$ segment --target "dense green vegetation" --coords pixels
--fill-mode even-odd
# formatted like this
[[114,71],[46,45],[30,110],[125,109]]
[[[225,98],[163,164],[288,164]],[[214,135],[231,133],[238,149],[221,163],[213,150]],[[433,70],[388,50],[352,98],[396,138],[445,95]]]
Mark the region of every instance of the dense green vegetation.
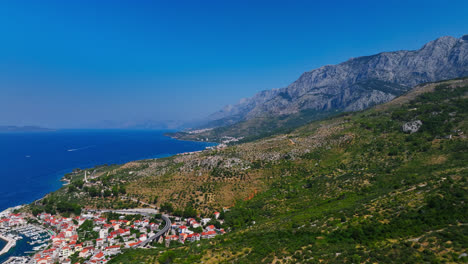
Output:
[[[389,104],[383,107],[352,114],[348,114],[302,127],[287,135],[293,139],[313,137],[318,125],[339,124],[340,128],[326,139],[332,143],[324,144],[297,158],[285,158],[275,162],[258,161],[248,170],[264,176],[269,188],[249,200],[241,199],[225,214],[225,227],[230,231],[227,235],[197,244],[181,245],[163,252],[159,249],[130,251],[114,259],[111,263],[191,263],[195,262],[214,263],[220,262],[233,263],[420,263],[462,263],[468,261],[467,257],[463,255],[468,247],[468,185],[468,142],[466,136],[468,129],[468,86],[466,80],[462,85],[454,83],[441,83],[432,91],[418,96],[403,105]],[[422,125],[416,133],[403,133],[402,124],[420,119]]]
[[[126,191],[125,182],[133,178],[130,173],[131,169],[122,169],[115,171],[120,165],[100,165],[90,170],[97,171],[99,176],[91,178],[88,174],[88,182],[84,182],[84,170],[75,169],[73,173],[66,174],[64,178],[70,183],[65,185],[57,191],[47,195],[42,199],[35,202],[29,206],[30,211],[35,215],[44,212],[52,214],[60,214],[67,217],[73,215],[79,215],[82,209],[87,207],[96,208],[109,208],[122,209],[138,207],[139,203],[137,199],[121,199],[121,196],[126,196]],[[140,169],[145,167],[145,165],[141,165]]]
[[92,220],[87,220],[78,228],[77,232],[79,235],[79,239],[80,241],[95,240],[98,238],[99,238],[99,233],[93,230],[94,225]]

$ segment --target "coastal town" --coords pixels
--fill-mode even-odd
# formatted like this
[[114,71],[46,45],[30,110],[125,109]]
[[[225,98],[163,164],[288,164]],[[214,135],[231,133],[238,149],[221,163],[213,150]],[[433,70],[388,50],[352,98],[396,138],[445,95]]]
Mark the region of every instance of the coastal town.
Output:
[[24,212],[3,212],[0,216],[0,239],[7,242],[0,254],[4,254],[16,246],[17,241],[24,239],[31,245],[32,249],[21,256],[12,256],[3,263],[34,264],[49,264],[54,263],[67,264],[78,263],[85,264],[106,263],[125,249],[136,248],[152,248],[159,247],[164,248],[187,243],[193,243],[205,239],[210,239],[225,233],[224,229],[219,227],[223,222],[219,212],[214,212],[211,218],[186,218],[159,214],[157,209],[145,209],[131,209],[118,211],[102,210],[90,210],[73,217],[65,217],[44,213],[36,215]]

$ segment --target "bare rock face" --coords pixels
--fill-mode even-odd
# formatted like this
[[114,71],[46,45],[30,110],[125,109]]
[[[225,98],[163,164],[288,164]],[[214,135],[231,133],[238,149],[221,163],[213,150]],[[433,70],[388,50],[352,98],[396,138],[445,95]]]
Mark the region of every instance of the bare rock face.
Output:
[[337,65],[329,65],[304,73],[295,82],[284,88],[260,92],[251,98],[241,100],[237,105],[227,107],[209,117],[211,126],[222,126],[261,116],[291,114],[302,110],[311,109],[322,111],[332,110],[351,111],[362,110],[373,105],[386,102],[407,91],[417,84],[461,77],[468,76],[468,34],[458,39],[453,37],[441,37],[424,45],[421,49],[413,51],[406,51],[384,52],[374,55],[354,58]]
[[402,128],[403,132],[408,133],[414,133],[418,131],[422,125],[422,121],[420,120],[416,120],[414,121],[408,122],[403,125]]

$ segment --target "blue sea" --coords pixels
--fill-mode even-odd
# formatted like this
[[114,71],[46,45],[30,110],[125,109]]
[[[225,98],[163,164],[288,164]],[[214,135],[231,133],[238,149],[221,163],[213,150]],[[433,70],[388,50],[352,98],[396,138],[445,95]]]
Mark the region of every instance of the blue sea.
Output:
[[163,157],[185,152],[201,150],[214,144],[212,143],[181,141],[164,136],[165,131],[107,130],[60,130],[49,132],[19,133],[0,133],[0,211],[9,207],[32,202],[50,192],[56,190],[62,186],[62,182],[59,181],[65,173],[69,173],[75,168],[87,168],[103,164],[120,164],[134,160]]
[[[32,241],[31,239],[24,236],[23,235],[23,239],[19,240],[16,242],[16,246],[10,249],[6,254],[2,255],[0,255],[0,263],[2,263],[12,256],[25,256],[31,254],[25,252],[32,252],[34,247],[38,245],[29,245],[31,244],[27,243]],[[4,249],[3,248],[6,244],[6,242],[2,240],[0,240],[0,249]]]

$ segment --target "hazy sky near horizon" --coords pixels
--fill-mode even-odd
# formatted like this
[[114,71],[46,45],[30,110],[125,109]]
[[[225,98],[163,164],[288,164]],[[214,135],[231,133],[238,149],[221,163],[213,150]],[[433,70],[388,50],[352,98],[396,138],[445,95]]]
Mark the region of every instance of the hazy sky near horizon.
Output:
[[0,125],[36,125],[58,128],[92,127],[106,120],[122,121],[137,120],[188,120],[202,118],[228,104],[233,104],[262,90],[285,87],[299,77],[301,73],[328,64],[336,64],[353,57],[403,49],[418,49],[425,43],[441,36],[449,35],[459,37],[468,33],[468,1],[310,1],[187,1],[45,0],[37,1],[5,0],[0,3]]

